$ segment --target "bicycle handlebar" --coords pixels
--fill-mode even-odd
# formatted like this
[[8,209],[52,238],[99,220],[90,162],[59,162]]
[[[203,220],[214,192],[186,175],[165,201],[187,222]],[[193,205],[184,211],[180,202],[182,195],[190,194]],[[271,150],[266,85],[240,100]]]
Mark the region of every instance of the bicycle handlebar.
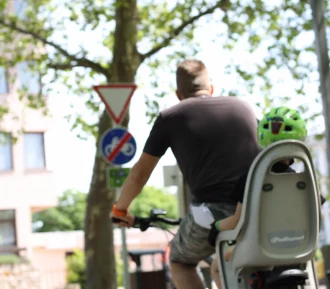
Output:
[[149,218],[136,217],[136,224],[141,224],[139,223],[147,221],[152,222],[161,222],[170,225],[179,225],[181,221],[181,219],[175,219],[177,220],[167,218],[163,218],[156,216],[152,218],[149,217]]
[[[150,215],[149,217],[143,217],[135,216],[135,223],[134,221],[133,227],[138,228],[142,231],[146,231],[148,228],[152,226],[152,223],[162,223],[170,225],[179,225],[181,221],[181,219],[171,219],[158,216],[161,214],[154,214],[154,210],[151,210]],[[118,223],[122,221],[120,219],[113,217],[112,220],[113,223]],[[161,215],[167,214],[165,213],[164,212]]]
[[[160,217],[160,215],[166,215],[166,212],[161,210],[153,209],[150,212],[150,216],[148,217],[141,217],[135,216],[135,221],[132,227],[139,228],[142,232],[147,230],[148,228],[152,226],[152,223],[162,223],[170,225],[179,225],[181,221],[181,218],[177,219],[171,219],[163,217]],[[211,265],[213,258],[209,257],[203,260],[210,265]],[[113,217],[112,220],[113,223],[118,223],[122,221],[123,220]]]

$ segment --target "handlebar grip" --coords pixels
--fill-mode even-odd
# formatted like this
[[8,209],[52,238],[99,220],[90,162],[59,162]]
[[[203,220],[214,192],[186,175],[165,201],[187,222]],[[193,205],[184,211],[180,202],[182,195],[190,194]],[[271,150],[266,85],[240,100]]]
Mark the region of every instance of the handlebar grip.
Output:
[[[129,223],[121,219],[114,217],[111,218],[111,219],[113,223],[118,223],[122,222]],[[135,221],[133,225],[134,226],[139,224],[140,220],[140,219],[139,217],[135,217]]]
[[128,223],[123,220],[113,217],[111,219],[113,223],[118,223],[123,222]]

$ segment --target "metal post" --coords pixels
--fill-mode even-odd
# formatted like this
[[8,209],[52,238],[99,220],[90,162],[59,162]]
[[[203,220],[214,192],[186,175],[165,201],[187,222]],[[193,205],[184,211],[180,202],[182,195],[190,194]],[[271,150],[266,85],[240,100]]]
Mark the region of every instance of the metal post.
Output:
[[[126,237],[126,228],[122,227],[121,228],[121,232],[122,250],[123,270],[123,274],[124,287],[125,289],[129,289],[131,288],[130,283],[129,269],[128,256],[127,246]],[[117,199],[120,193],[120,189],[118,188],[116,188],[116,195]],[[114,125],[114,128],[120,127],[118,125]],[[117,166],[120,167],[122,166]]]
[[121,228],[122,247],[122,253],[123,263],[124,269],[123,267],[124,276],[123,281],[124,279],[124,288],[126,289],[130,289],[130,282],[129,269],[128,256],[126,238],[126,228]]
[[165,187],[172,186],[177,186],[178,207],[179,215],[182,218],[186,215],[188,207],[187,206],[187,200],[186,196],[187,194],[184,180],[181,172],[178,166],[179,165],[173,165],[171,166],[164,166],[163,168],[164,180],[164,185]]
[[[126,228],[122,227],[121,230],[122,251],[123,267],[123,271],[124,277],[123,275],[124,287],[126,289],[130,289],[130,281],[129,270],[128,255],[126,239]],[[116,192],[117,197],[120,193],[120,189],[117,188],[116,191]]]
[[[323,112],[325,123],[326,148],[327,162],[327,175],[329,175],[330,161],[330,95],[330,85],[329,62],[328,47],[327,43],[326,34],[326,29],[324,13],[324,0],[310,0],[310,4],[312,9],[313,25],[315,36],[315,43],[318,62],[318,67],[320,78],[320,88],[323,104]],[[329,229],[329,220],[325,220],[325,224]],[[329,213],[329,205],[325,203],[325,207]],[[330,243],[330,237],[327,233],[327,242]]]

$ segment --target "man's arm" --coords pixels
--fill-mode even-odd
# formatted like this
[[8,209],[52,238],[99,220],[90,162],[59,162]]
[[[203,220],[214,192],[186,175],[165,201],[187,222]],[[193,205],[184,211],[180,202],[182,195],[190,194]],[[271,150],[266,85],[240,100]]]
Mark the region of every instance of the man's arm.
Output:
[[148,180],[151,174],[158,162],[160,158],[148,154],[143,152],[139,160],[133,167],[130,173],[121,190],[120,196],[117,200],[116,204],[116,208],[121,211],[127,210],[131,203],[141,191],[144,186]]
[[117,210],[122,211],[126,210],[129,206],[132,201],[141,191],[143,187],[148,180],[153,170],[157,164],[159,160],[165,153],[168,147],[170,146],[166,128],[161,113],[156,119],[152,129],[144,147],[143,152],[138,162],[134,166],[131,171],[125,183],[122,188],[120,195],[117,201],[116,206]]
[[134,217],[127,213],[127,209],[136,196],[140,193],[143,187],[146,183],[159,160],[165,153],[169,146],[169,139],[165,125],[161,113],[157,118],[147,140],[141,156],[138,162],[133,167],[127,179],[122,188],[118,199],[112,210],[111,216],[123,220],[118,224],[121,226],[132,226],[134,222]]

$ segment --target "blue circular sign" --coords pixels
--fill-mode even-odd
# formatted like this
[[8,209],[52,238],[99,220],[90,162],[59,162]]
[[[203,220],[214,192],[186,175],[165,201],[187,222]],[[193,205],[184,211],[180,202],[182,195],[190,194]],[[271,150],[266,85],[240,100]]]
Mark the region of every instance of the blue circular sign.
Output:
[[135,155],[136,151],[136,142],[134,138],[126,129],[122,128],[115,128],[109,130],[105,132],[100,140],[100,148],[102,156],[107,162],[117,165],[122,165],[131,161]]

